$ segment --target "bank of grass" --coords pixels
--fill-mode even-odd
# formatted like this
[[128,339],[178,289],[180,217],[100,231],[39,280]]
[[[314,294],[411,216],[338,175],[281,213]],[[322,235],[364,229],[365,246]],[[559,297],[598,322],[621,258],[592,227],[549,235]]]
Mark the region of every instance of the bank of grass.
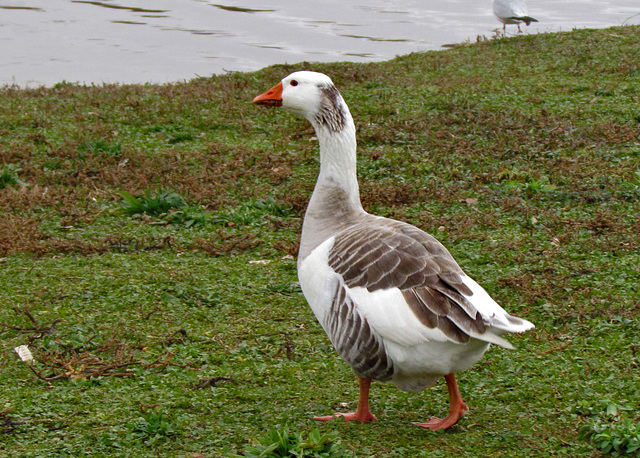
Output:
[[[249,75],[236,73],[177,84],[87,87],[64,83],[48,89],[3,88],[0,92],[0,213],[0,446],[3,456],[226,456],[268,448],[269,439],[283,433],[339,442],[340,456],[585,456],[619,449],[624,453],[638,421],[639,363],[640,104],[639,27],[625,27],[492,40],[441,52],[412,54],[379,64],[305,64],[271,67]],[[330,74],[349,104],[358,128],[360,181],[364,206],[375,213],[407,220],[433,233],[448,246],[464,268],[508,310],[537,324],[535,331],[511,338],[517,350],[492,349],[473,369],[458,376],[470,414],[448,432],[432,433],[410,424],[447,411],[447,394],[441,383],[421,394],[405,394],[388,385],[374,384],[371,404],[380,421],[364,425],[339,421],[317,424],[310,417],[355,405],[358,384],[315,321],[296,283],[295,257],[301,220],[317,171],[317,145],[306,122],[285,113],[253,106],[250,100],[292,71],[309,68]],[[36,361],[21,363],[13,348],[28,344]]]

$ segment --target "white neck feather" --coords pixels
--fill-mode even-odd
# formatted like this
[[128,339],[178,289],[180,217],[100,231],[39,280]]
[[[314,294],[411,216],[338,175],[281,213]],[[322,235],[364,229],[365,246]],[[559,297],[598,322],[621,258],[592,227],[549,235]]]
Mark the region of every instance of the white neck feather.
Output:
[[316,190],[322,189],[323,185],[338,186],[344,190],[352,204],[360,207],[359,190],[357,176],[356,151],[357,149],[355,127],[350,114],[344,128],[338,132],[331,131],[325,127],[316,128],[316,134],[319,142],[320,152],[320,170]]
[[299,259],[303,259],[312,250],[327,239],[354,222],[357,217],[365,214],[360,201],[356,161],[356,135],[354,121],[346,108],[346,118],[343,128],[336,132],[325,126],[318,125],[312,120],[320,146],[320,171],[317,182],[306,212],[303,227]]

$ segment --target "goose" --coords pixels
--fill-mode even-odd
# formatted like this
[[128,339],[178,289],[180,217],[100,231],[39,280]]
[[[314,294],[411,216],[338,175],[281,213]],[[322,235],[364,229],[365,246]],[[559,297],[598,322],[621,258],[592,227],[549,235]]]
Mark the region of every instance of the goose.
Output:
[[538,22],[538,20],[530,16],[528,10],[527,6],[523,0],[493,0],[492,3],[493,13],[503,25],[503,30],[506,30],[506,24],[518,24],[518,31],[521,32],[520,23],[524,22],[528,27],[531,22]]
[[320,171],[304,217],[297,265],[299,281],[305,298],[339,355],[349,364],[359,380],[359,401],[355,412],[313,417],[324,422],[340,416],[347,421],[369,422],[377,419],[368,406],[371,381],[390,382],[406,392],[420,392],[444,376],[449,391],[450,407],[448,416],[413,424],[433,430],[446,429],[454,425],[468,410],[458,388],[455,373],[468,369],[482,357],[492,343],[507,348],[514,347],[500,335],[532,329],[533,323],[510,315],[493,300],[482,287],[464,273],[447,249],[432,236],[410,224],[366,213],[361,204],[356,171],[356,130],[349,108],[330,78],[322,73],[298,71],[284,78],[277,85],[252,99],[255,104],[281,107],[308,120],[314,129],[319,143]]

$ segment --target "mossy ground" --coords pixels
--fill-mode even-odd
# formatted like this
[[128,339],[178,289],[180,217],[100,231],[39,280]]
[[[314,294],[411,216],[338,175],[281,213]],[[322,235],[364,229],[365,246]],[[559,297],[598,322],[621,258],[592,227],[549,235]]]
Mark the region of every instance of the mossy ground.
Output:
[[[450,50],[407,55],[381,64],[305,64],[271,67],[255,73],[222,75],[169,85],[85,86],[62,84],[50,89],[0,89],[0,166],[11,178],[0,192],[0,449],[4,456],[224,456],[240,452],[271,426],[288,424],[291,431],[338,431],[342,444],[356,456],[588,456],[596,452],[576,434],[603,400],[630,407],[636,422],[639,410],[640,168],[640,27],[624,27],[492,40]],[[328,73],[344,95],[356,120],[359,142],[359,171],[363,204],[371,212],[411,222],[436,235],[476,279],[509,311],[538,325],[532,332],[511,338],[517,350],[492,349],[480,363],[458,377],[470,414],[449,432],[433,433],[410,424],[447,411],[447,396],[442,384],[417,395],[399,392],[391,385],[374,384],[371,405],[380,420],[367,425],[341,422],[315,424],[310,417],[356,404],[357,384],[349,369],[341,362],[307,306],[296,282],[295,257],[302,216],[318,170],[317,145],[307,122],[284,112],[253,106],[250,100],[293,70],[310,69]],[[189,207],[160,216],[129,215],[121,210],[122,191],[137,196],[169,189],[181,195]],[[12,348],[28,343],[36,360],[31,366],[20,361]]]

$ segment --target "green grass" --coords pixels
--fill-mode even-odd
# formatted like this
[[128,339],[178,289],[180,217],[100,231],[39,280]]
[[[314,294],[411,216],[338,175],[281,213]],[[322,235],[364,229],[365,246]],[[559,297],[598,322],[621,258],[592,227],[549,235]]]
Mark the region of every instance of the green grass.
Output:
[[587,405],[584,411],[585,414],[593,417],[592,421],[582,426],[579,437],[587,440],[594,444],[596,448],[604,453],[610,453],[613,455],[637,455],[640,448],[640,425],[636,419],[629,417],[626,413],[635,411],[634,406],[619,406],[613,403],[602,402],[599,409]]
[[321,434],[317,429],[313,429],[305,440],[300,433],[291,433],[288,428],[278,425],[270,428],[266,436],[260,439],[260,444],[246,448],[241,456],[245,456],[251,458],[258,458],[301,457],[317,458],[332,457],[341,457],[349,453],[335,444],[340,442],[336,433],[330,434]]
[[161,216],[173,209],[183,209],[186,205],[183,198],[173,191],[158,191],[155,196],[151,196],[150,190],[147,190],[143,196],[136,197],[122,190],[121,194],[123,198],[121,205],[124,212],[130,215],[143,214],[151,216]]
[[[637,56],[640,27],[624,27],[490,40],[441,52],[416,53],[378,64],[305,64],[270,67],[251,74],[234,73],[177,84],[87,87],[64,83],[48,89],[0,88],[0,453],[4,456],[231,456],[268,449],[278,442],[299,451],[304,444],[331,445],[343,456],[597,456],[601,453],[635,452],[639,416],[640,298],[640,73]],[[306,68],[328,73],[342,92],[356,120],[360,151],[358,164],[363,204],[370,212],[412,222],[437,236],[461,263],[506,309],[537,324],[532,332],[510,338],[517,350],[494,348],[472,370],[459,374],[460,387],[471,412],[448,432],[432,433],[410,424],[447,411],[447,393],[442,383],[420,394],[403,393],[389,385],[373,384],[371,405],[379,420],[371,424],[315,423],[310,417],[356,406],[357,383],[349,368],[339,359],[304,300],[297,283],[295,258],[303,213],[318,171],[317,144],[307,122],[284,112],[251,105],[251,99],[294,70]],[[22,363],[13,347],[28,344],[36,361]]]
[[3,189],[7,187],[12,187],[17,188],[25,184],[19,177],[18,173],[20,170],[20,168],[15,166],[12,164],[6,164],[0,172],[0,189]]

